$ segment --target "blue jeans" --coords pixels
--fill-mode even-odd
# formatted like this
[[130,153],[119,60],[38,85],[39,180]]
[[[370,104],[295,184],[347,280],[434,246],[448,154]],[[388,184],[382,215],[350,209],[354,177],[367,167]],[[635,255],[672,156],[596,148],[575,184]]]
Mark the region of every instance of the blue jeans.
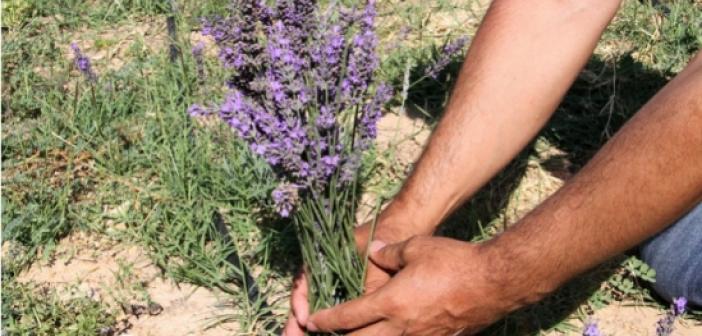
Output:
[[702,306],[702,202],[668,228],[644,243],[641,247],[641,255],[643,260],[656,270],[656,281],[653,288],[666,300],[682,296],[686,297],[691,305]]

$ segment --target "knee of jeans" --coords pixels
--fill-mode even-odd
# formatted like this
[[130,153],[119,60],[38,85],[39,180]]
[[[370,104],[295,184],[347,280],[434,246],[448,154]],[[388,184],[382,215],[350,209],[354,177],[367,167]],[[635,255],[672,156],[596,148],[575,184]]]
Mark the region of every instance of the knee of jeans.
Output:
[[652,244],[644,246],[642,250],[642,257],[644,261],[656,271],[656,279],[653,285],[654,290],[662,297],[670,302],[675,298],[680,297],[686,297],[691,305],[698,306],[702,306],[702,261],[690,260],[683,262],[674,259],[668,251],[655,249],[658,245]]
[[668,228],[640,246],[642,259],[656,271],[656,282],[653,287],[663,298],[670,300],[676,297],[685,296],[693,305],[702,306],[702,256],[702,229],[702,202]]

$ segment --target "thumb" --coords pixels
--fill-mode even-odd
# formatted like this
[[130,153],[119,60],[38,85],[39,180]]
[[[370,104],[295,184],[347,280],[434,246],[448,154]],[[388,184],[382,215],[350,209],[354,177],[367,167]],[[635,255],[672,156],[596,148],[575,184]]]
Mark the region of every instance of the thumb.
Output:
[[388,271],[396,272],[403,268],[406,264],[405,255],[404,251],[407,244],[407,241],[389,245],[381,241],[372,241],[369,248],[371,261],[379,267]]

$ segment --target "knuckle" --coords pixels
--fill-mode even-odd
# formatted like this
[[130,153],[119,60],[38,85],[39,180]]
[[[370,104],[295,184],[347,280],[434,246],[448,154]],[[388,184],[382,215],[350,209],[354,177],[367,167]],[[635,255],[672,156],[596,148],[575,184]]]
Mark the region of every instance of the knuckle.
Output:
[[383,297],[381,301],[383,306],[379,305],[377,306],[382,308],[378,312],[381,317],[385,319],[392,319],[396,313],[404,309],[407,306],[401,302],[398,298],[391,296],[387,297]]
[[426,237],[416,236],[411,237],[413,238],[408,239],[404,249],[402,251],[402,257],[405,258],[413,256],[420,252],[425,244],[426,240],[425,241]]

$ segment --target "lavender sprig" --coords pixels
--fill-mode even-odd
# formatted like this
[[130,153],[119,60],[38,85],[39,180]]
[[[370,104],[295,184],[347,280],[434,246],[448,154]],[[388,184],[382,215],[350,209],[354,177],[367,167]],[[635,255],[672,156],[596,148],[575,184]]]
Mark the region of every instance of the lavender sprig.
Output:
[[289,217],[298,201],[298,187],[293,184],[285,183],[278,186],[272,193],[272,197],[276,207],[276,209],[282,217],[286,218]]
[[434,64],[427,68],[425,72],[425,76],[435,79],[437,79],[439,75],[443,70],[450,62],[452,58],[462,50],[469,41],[469,37],[464,36],[457,39],[445,45],[442,49],[441,53]]
[[677,317],[684,315],[685,311],[686,311],[687,299],[683,297],[673,298],[673,303],[668,311],[667,310],[666,316],[661,319],[657,322],[656,333],[657,336],[667,336],[671,335],[674,330],[674,324]]
[[74,54],[74,64],[79,71],[85,76],[85,78],[92,82],[97,81],[97,74],[93,71],[90,59],[84,55],[78,46],[76,42],[71,43],[71,48]]
[[372,79],[372,76],[379,63],[378,58],[374,52],[378,42],[377,37],[374,31],[374,22],[376,14],[374,4],[374,0],[370,0],[364,10],[360,18],[360,32],[353,37],[350,49],[351,49],[346,70],[346,77],[342,82],[341,87],[346,99],[352,104],[358,104]]
[[191,51],[195,62],[196,69],[198,80],[200,84],[204,84],[205,80],[205,74],[204,61],[203,52],[205,47],[204,43],[200,41],[192,47]]
[[673,298],[673,311],[676,316],[682,316],[686,312],[687,306],[687,299],[684,297]]
[[602,336],[602,334],[596,322],[592,321],[586,323],[583,331],[582,336]]

